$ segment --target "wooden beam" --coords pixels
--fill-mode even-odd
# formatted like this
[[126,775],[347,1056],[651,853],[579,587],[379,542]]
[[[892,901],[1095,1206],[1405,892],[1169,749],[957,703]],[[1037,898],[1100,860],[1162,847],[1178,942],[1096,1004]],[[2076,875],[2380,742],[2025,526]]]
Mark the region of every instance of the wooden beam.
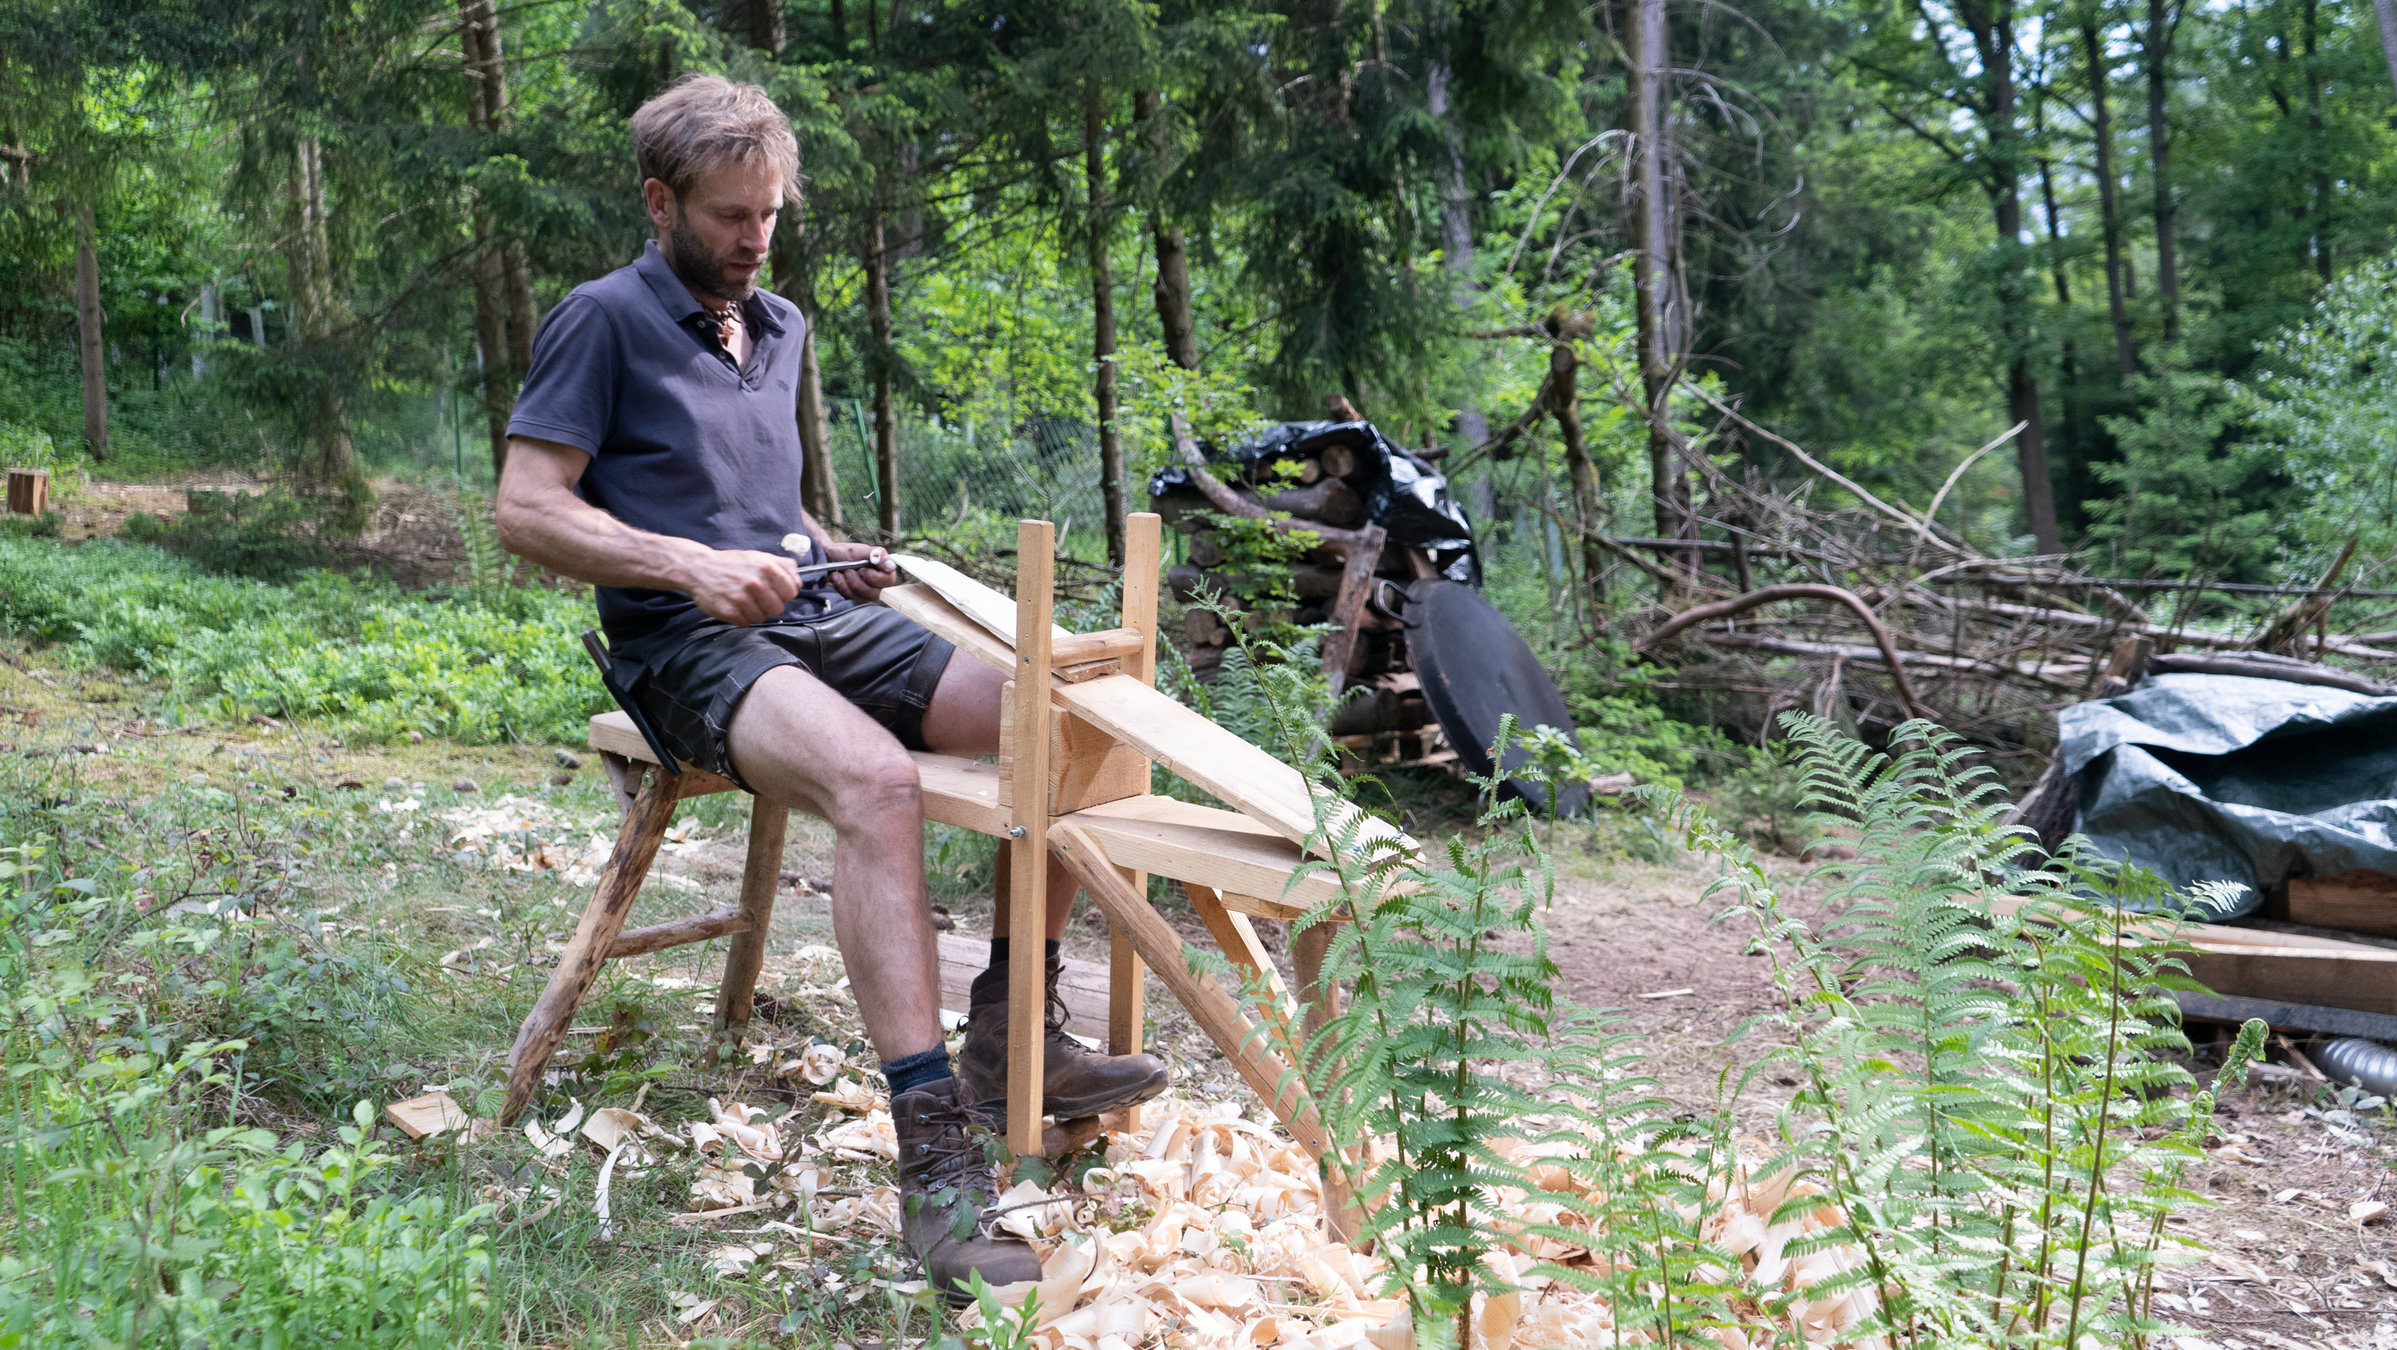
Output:
[[1049,729],[1054,549],[1054,528],[1046,521],[1019,521],[1013,673],[1004,706],[1013,726],[1015,755],[1007,770],[1013,799],[1007,836],[1018,846],[1011,848],[1011,881],[1007,1138],[1011,1148],[1020,1155],[1036,1155],[1043,1145],[1046,897]]
[[789,814],[788,806],[758,795],[753,800],[744,871],[738,906],[746,924],[730,943],[713,1019],[715,1033],[710,1049],[711,1062],[721,1056],[728,1039],[736,1043],[745,1036],[752,1015],[754,992],[768,946],[775,897],[779,888]]
[[700,914],[619,932],[606,953],[605,960],[615,960],[748,931],[752,920],[737,906],[725,906]]
[[2291,879],[2273,899],[2273,907],[2290,922],[2386,937],[2397,937],[2397,879],[2372,869],[2357,869],[2324,877]]
[[[1056,697],[1064,706],[1197,786],[1296,843],[1304,844],[1316,829],[1316,790],[1297,770],[1168,696],[1124,675],[1057,687]],[[1416,844],[1394,827],[1327,795],[1323,807],[1337,829],[1356,823],[1358,846],[1369,851],[1386,844],[1412,851]]]
[[511,1053],[508,1089],[500,1117],[502,1125],[511,1124],[531,1098],[543,1071],[614,945],[672,819],[683,775],[667,776],[653,766],[625,818],[595,892],[545,988],[522,1026]]
[[[1125,569],[1121,591],[1120,625],[1143,635],[1140,647],[1123,658],[1124,674],[1153,687],[1158,640],[1157,604],[1162,556],[1162,519],[1157,512],[1137,512],[1127,516]],[[1145,1037],[1145,966],[1127,934],[1110,928],[1110,976],[1109,1051],[1118,1055],[1140,1053]],[[1128,871],[1125,879],[1132,890],[1146,894],[1146,872]],[[1146,795],[1152,775],[1144,758],[1141,771],[1141,795]]]
[[1055,639],[1052,645],[1051,659],[1054,666],[1069,666],[1128,657],[1140,651],[1150,638],[1135,628],[1119,628],[1084,634],[1073,634]]
[[1292,884],[1292,876],[1306,859],[1298,846],[1280,834],[1239,813],[1154,795],[1127,798],[1074,812],[1070,819],[1093,834],[1118,864],[1220,891],[1237,910],[1274,917],[1293,917],[1338,895],[1337,875],[1328,868],[1310,873]]
[[1010,642],[994,635],[961,612],[930,587],[918,584],[886,588],[880,594],[881,602],[953,644],[958,651],[1004,673],[1013,673],[1014,660]]
[[[1193,908],[1232,964],[1245,972],[1245,977],[1251,984],[1261,980],[1274,999],[1285,1004],[1290,1004],[1289,992],[1247,915],[1227,908],[1221,895],[1206,886],[1185,883],[1185,889]],[[1286,1019],[1294,1013],[1295,1008],[1285,1008],[1283,1015]]]

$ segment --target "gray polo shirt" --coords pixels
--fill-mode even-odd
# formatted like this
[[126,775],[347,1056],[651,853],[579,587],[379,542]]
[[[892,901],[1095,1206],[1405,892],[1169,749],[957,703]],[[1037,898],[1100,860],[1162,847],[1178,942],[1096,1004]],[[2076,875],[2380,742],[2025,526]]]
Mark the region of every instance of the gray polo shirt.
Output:
[[[744,306],[754,352],[746,369],[737,368],[716,337],[716,326],[650,241],[634,263],[577,288],[543,320],[534,343],[531,365],[508,426],[510,434],[570,445],[593,456],[578,489],[585,500],[637,529],[696,541],[713,548],[781,552],[784,535],[806,532],[801,513],[802,448],[797,435],[796,406],[804,320],[791,303],[761,289]],[[603,628],[619,658],[643,665],[676,649],[699,629],[715,625],[681,592],[599,587],[596,600]],[[803,588],[780,621],[810,622],[852,606],[828,586]],[[811,540],[807,562],[825,561],[821,542]]]

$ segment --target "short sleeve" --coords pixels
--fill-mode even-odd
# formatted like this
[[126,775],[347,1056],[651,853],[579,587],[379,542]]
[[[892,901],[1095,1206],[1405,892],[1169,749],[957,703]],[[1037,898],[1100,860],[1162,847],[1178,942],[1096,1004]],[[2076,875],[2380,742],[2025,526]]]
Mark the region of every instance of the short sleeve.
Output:
[[508,424],[508,434],[566,444],[596,456],[608,436],[613,420],[620,359],[612,326],[603,306],[588,296],[576,294],[559,303],[540,325],[533,346],[530,366]]

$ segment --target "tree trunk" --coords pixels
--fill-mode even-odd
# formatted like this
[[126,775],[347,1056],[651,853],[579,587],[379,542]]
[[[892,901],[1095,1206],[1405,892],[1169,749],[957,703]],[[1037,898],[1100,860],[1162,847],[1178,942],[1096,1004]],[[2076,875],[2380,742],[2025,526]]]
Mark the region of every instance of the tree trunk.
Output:
[[94,209],[86,201],[73,208],[77,231],[75,293],[83,395],[85,448],[95,461],[106,461],[108,450],[108,414],[103,334],[105,317],[101,306]]
[[2375,0],[2373,5],[2385,59],[2390,71],[2393,87],[2397,87],[2397,0]]
[[1565,448],[1579,536],[1584,585],[1595,609],[1604,610],[1604,552],[1598,540],[1602,530],[1602,499],[1599,479],[1586,445],[1579,413],[1577,382],[1578,355],[1570,341],[1558,341],[1552,346],[1550,378],[1546,396]]
[[495,483],[504,469],[506,454],[506,428],[512,411],[511,348],[503,250],[493,243],[493,226],[488,212],[478,206],[472,214],[477,250],[473,272],[476,332],[480,358],[478,375]]
[[2127,312],[2117,183],[2113,170],[2110,115],[2106,92],[2111,73],[2095,18],[2084,15],[2080,24],[2092,101],[2092,126],[2101,211],[2101,223],[2109,297],[2109,313],[2114,333],[2119,374],[2127,379],[2136,369],[2136,346]]
[[[1149,214],[1157,272],[1151,292],[1167,354],[1181,369],[1196,370],[1200,359],[1196,342],[1193,297],[1183,227],[1168,220],[1161,205],[1152,204]],[[1156,164],[1155,172],[1162,175],[1169,146],[1168,129],[1163,120],[1160,94],[1152,89],[1134,92],[1134,119],[1147,135]]]
[[[288,258],[294,299],[294,324],[302,345],[320,344],[333,335],[333,295],[326,184],[319,139],[301,136],[294,144],[292,185],[297,221]],[[354,532],[365,524],[372,495],[347,428],[345,400],[337,380],[320,371],[311,420],[316,453],[302,475],[319,487],[338,493],[339,505],[326,524],[337,531]]]
[[2016,440],[2027,521],[2041,554],[2061,553],[2060,532],[2036,383],[2030,364],[2031,300],[2022,247],[2020,180],[2023,153],[2014,70],[2016,42],[2010,6],[1990,16],[1974,33],[1984,70],[1983,128],[1990,147],[1987,185],[1994,209],[2000,263],[1996,280],[2008,374],[2008,400],[2011,419],[2028,423]]
[[[2321,104],[2322,77],[2319,56],[2319,0],[2306,0],[2302,7],[2302,45],[2307,141],[2309,145],[2321,145],[2324,126]],[[2333,194],[2329,174],[2318,167],[2312,177],[2313,207],[2310,213],[2312,257],[2321,285],[2327,288],[2334,278],[2333,242],[2330,234]]]
[[[2063,244],[2051,162],[2043,154],[2039,160],[2041,191],[2048,234],[2050,272],[2060,308],[2070,312],[2072,298],[2063,257]],[[2065,419],[2061,437],[2067,453],[2072,453],[2082,440],[2081,403],[2077,359],[2077,345],[2068,326],[2060,341],[2059,368],[2062,401]],[[2034,130],[2044,138],[2044,125],[2035,112],[2044,104],[2035,104]]]
[[[1474,267],[1474,239],[1460,132],[1452,115],[1450,96],[1451,67],[1445,59],[1435,58],[1426,64],[1426,112],[1440,125],[1443,152],[1438,180],[1441,209],[1441,234],[1443,266],[1448,275],[1452,296],[1460,309],[1470,310],[1475,300]],[[1468,406],[1457,409],[1455,433],[1465,446],[1480,445],[1489,439],[1488,419],[1482,409]]]
[[774,56],[780,56],[786,45],[785,21],[782,0],[740,0],[737,5],[728,7],[728,18],[738,18],[737,35],[743,38],[749,46]]
[[831,456],[828,418],[823,395],[813,312],[817,309],[807,246],[796,223],[777,229],[769,252],[776,290],[798,307],[805,323],[796,404],[796,426],[802,449],[802,507],[828,530],[840,534],[844,529],[836,475]]
[[873,347],[868,359],[873,386],[874,450],[879,528],[885,543],[897,543],[900,525],[897,496],[898,452],[891,345],[891,316],[883,205],[879,188],[867,224],[865,256],[868,325]]
[[[520,367],[518,353],[522,348],[524,365],[529,365],[530,277],[520,289],[509,245],[500,238],[492,213],[478,202],[472,209],[476,250],[473,267],[475,315],[482,403],[495,481],[505,470],[507,426]],[[487,138],[499,127],[506,96],[495,9],[492,0],[458,0],[461,52],[468,81],[469,124],[480,137]],[[513,331],[521,323],[527,327],[522,335]],[[521,245],[512,250],[521,259]],[[518,317],[520,292],[523,314]]]
[[1666,15],[1664,0],[1634,0],[1633,15],[1632,111],[1638,203],[1634,216],[1634,262],[1640,374],[1648,410],[1647,442],[1657,535],[1676,539],[1684,533],[1682,504],[1687,494],[1667,424],[1678,340],[1672,288],[1671,203],[1667,198],[1663,124],[1667,72]]
[[[2147,0],[2147,30],[2142,49],[2148,89],[2148,139],[2157,257],[2157,288],[2162,319],[2162,337],[2167,346],[2177,342],[2180,334],[2175,234],[2175,209],[2170,176],[2169,63],[2172,38],[2180,15],[2177,4],[2168,11],[2167,0]],[[2387,11],[2397,0],[2375,0],[2376,9]],[[2397,47],[2390,47],[2393,76],[2397,76]],[[2382,25],[2385,45],[2392,27],[2385,16]]]
[[1099,80],[1090,77],[1084,85],[1084,145],[1088,214],[1086,228],[1094,317],[1093,344],[1095,372],[1094,385],[1100,460],[1102,504],[1110,565],[1123,566],[1127,508],[1122,447],[1118,422],[1118,379],[1109,240],[1113,215],[1107,176],[1103,96]]

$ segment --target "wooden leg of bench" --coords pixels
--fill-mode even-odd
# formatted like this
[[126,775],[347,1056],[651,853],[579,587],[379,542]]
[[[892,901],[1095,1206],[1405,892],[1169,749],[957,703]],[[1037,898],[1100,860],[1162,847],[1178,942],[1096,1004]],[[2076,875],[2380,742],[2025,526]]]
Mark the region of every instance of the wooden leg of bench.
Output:
[[675,811],[680,787],[674,778],[652,769],[627,814],[594,895],[546,987],[523,1024],[511,1054],[509,1084],[500,1120],[511,1125],[530,1099],[547,1064],[564,1035],[579,1004],[596,979],[644,881]]
[[[1109,1052],[1115,1056],[1142,1053],[1145,1027],[1145,966],[1126,933],[1111,926],[1109,1001]],[[1133,873],[1135,888],[1145,892],[1145,874]]]
[[1220,893],[1210,888],[1185,882],[1184,887],[1195,911],[1207,927],[1225,956],[1253,982],[1260,979],[1277,999],[1288,1002],[1288,992],[1247,915],[1230,911],[1224,906]]
[[1311,1036],[1340,1011],[1340,991],[1337,984],[1324,980],[1323,969],[1336,929],[1332,922],[1326,921],[1302,928],[1293,922],[1291,937],[1292,960],[1299,986],[1298,993],[1305,1031]]
[[[1332,1146],[1305,1086],[1255,1032],[1236,998],[1212,976],[1193,975],[1185,958],[1182,939],[1139,891],[1133,889],[1086,831],[1062,821],[1049,831],[1058,855],[1121,933],[1227,1057],[1251,1089],[1270,1107],[1297,1143],[1318,1159]],[[1336,1175],[1326,1179],[1326,1216],[1346,1240],[1360,1232],[1361,1216],[1351,1192]]]
[[711,1063],[745,1036],[752,1015],[755,989],[767,949],[774,902],[779,886],[789,812],[787,805],[760,797],[754,799],[746,863],[738,907],[751,926],[731,939],[723,979],[716,1002],[715,1033],[710,1052]]

